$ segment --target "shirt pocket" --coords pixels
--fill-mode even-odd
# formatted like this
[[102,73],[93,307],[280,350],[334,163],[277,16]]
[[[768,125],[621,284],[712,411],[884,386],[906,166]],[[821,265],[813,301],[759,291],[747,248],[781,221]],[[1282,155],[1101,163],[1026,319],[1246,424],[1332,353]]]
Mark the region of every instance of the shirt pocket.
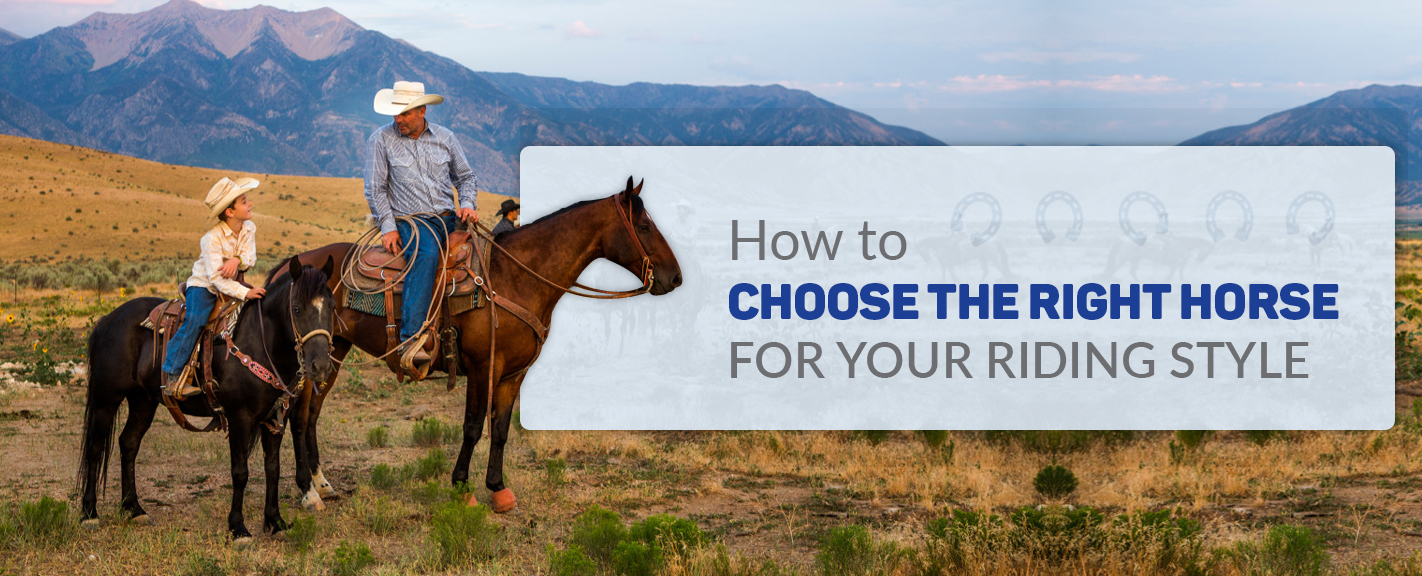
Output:
[[397,146],[390,150],[387,155],[390,168],[390,177],[392,182],[402,187],[408,187],[413,185],[419,177],[416,159],[413,151],[401,146]]

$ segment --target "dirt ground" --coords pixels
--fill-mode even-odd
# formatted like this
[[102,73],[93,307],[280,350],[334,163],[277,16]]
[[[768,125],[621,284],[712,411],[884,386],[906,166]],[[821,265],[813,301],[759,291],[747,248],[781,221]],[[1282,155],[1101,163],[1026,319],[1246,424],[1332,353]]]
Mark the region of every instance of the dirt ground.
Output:
[[[515,574],[545,571],[547,545],[562,546],[574,517],[594,504],[617,511],[627,522],[664,512],[691,519],[733,553],[810,571],[820,536],[831,527],[849,523],[868,525],[878,537],[912,546],[922,538],[924,523],[951,508],[987,509],[1001,514],[1028,503],[1032,471],[1056,458],[985,443],[973,433],[952,433],[957,454],[945,468],[912,465],[950,479],[927,491],[893,486],[906,472],[891,468],[865,478],[857,467],[875,464],[880,453],[897,462],[944,458],[902,432],[875,446],[843,433],[625,432],[589,433],[514,431],[506,465],[508,484],[518,492],[520,511],[495,518],[504,529],[508,555],[497,564]],[[1302,524],[1324,535],[1336,571],[1407,557],[1422,547],[1422,479],[1415,448],[1380,449],[1375,459],[1401,459],[1389,472],[1347,463],[1304,470],[1287,481],[1245,478],[1243,490],[1221,489],[1210,495],[1173,494],[1166,478],[1144,488],[1142,509],[1174,508],[1203,523],[1211,547],[1257,537],[1272,524]],[[101,573],[177,573],[192,550],[209,549],[256,558],[256,574],[290,561],[291,548],[280,539],[261,535],[253,551],[233,552],[224,532],[230,492],[228,453],[223,435],[185,433],[161,409],[143,445],[137,472],[141,501],[156,522],[151,528],[125,525],[118,510],[118,457],[111,464],[108,491],[100,498],[105,527],[82,535],[66,549],[11,559],[22,573],[66,573],[90,561],[106,567]],[[396,534],[373,535],[360,529],[361,504],[380,493],[367,485],[374,465],[412,462],[428,450],[410,445],[412,417],[434,417],[457,423],[463,415],[463,387],[447,393],[439,381],[399,386],[388,380],[344,376],[321,421],[325,472],[342,496],[313,516],[323,525],[316,559],[349,537],[369,542],[376,557],[404,571],[424,546],[421,515],[412,510]],[[50,496],[78,505],[75,477],[85,388],[72,385],[7,394],[0,402],[0,499],[15,502]],[[1115,513],[1137,507],[1117,495],[1141,490],[1123,469],[1106,469],[1135,449],[1151,457],[1140,461],[1141,469],[1160,468],[1151,478],[1230,467],[1230,453],[1258,448],[1224,432],[1212,441],[1222,452],[1200,454],[1198,462],[1166,467],[1160,453],[1169,435],[1147,435],[1119,447],[1103,447],[1063,458],[1084,481],[1073,502]],[[1383,435],[1348,441],[1359,433],[1305,433],[1313,436],[1279,441],[1246,457],[1270,469],[1269,458],[1291,458],[1319,440],[1377,447]],[[145,531],[177,536],[172,558],[147,559],[148,545],[124,545]],[[253,458],[246,510],[249,529],[259,528],[263,474],[257,458]],[[284,444],[281,498],[288,521],[298,516],[289,441]],[[1422,382],[1399,386],[1398,409],[1406,415],[1422,390]],[[382,423],[390,427],[390,447],[368,447],[365,433]],[[476,451],[471,478],[482,480],[488,439]],[[755,455],[765,443],[780,452],[769,460]],[[567,462],[564,474],[548,472],[553,458]],[[489,491],[480,489],[476,498],[488,503]]]

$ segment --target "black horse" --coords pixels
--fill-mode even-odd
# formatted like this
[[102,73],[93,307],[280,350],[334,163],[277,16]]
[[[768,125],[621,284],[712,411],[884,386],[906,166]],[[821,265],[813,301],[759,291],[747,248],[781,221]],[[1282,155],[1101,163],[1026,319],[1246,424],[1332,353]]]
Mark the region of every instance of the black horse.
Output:
[[[83,490],[82,516],[86,524],[97,524],[97,487],[105,483],[116,415],[123,400],[129,402],[129,417],[119,437],[122,477],[122,506],[133,522],[148,523],[148,517],[139,502],[135,479],[135,461],[143,438],[161,402],[161,361],[155,362],[153,332],[140,325],[152,309],[164,301],[157,298],[137,298],[122,305],[98,321],[89,339],[90,374],[79,475]],[[279,382],[296,392],[300,368],[315,382],[324,381],[335,369],[329,355],[335,302],[327,283],[334,264],[331,260],[320,271],[292,259],[285,264],[288,273],[270,283],[265,298],[248,303],[241,311],[230,343],[257,363],[275,373]],[[248,477],[248,458],[259,433],[265,457],[266,486],[263,527],[273,533],[286,528],[277,501],[283,421],[274,422],[275,432],[266,425],[278,417],[285,392],[256,376],[220,338],[214,338],[212,376],[218,384],[215,396],[228,422],[233,495],[228,521],[230,534],[239,544],[251,538],[241,511]],[[206,398],[201,395],[180,401],[183,413],[197,416],[213,416]]]

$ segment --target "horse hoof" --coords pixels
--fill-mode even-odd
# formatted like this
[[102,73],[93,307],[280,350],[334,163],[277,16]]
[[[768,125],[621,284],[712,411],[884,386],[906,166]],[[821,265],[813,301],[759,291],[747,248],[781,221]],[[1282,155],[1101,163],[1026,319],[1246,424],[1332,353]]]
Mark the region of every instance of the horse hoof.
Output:
[[253,537],[249,536],[245,536],[243,537],[239,537],[234,539],[232,543],[233,547],[238,548],[245,548],[249,546],[253,543]]
[[150,517],[146,514],[141,514],[130,519],[130,523],[135,525],[144,526],[151,526],[153,522]]
[[325,507],[321,497],[313,487],[300,499],[300,505],[307,511],[322,511]]
[[492,510],[496,513],[504,514],[513,510],[517,507],[517,501],[511,489],[506,488],[492,493]]
[[338,495],[332,485],[324,476],[321,470],[318,469],[312,476],[312,484],[318,494],[323,498],[333,498]]
[[100,528],[100,520],[96,518],[92,518],[81,521],[81,526],[86,529],[93,530]]

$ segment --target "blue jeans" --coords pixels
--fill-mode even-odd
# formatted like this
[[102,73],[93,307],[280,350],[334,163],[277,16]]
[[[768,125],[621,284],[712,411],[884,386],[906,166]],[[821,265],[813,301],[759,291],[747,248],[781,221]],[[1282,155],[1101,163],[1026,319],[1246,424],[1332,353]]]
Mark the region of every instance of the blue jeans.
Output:
[[[419,218],[429,226],[421,225],[414,226],[404,221],[397,221],[397,230],[404,251],[403,255],[409,265],[409,270],[404,280],[402,296],[399,339],[403,342],[416,334],[424,322],[433,297],[434,286],[441,259],[441,253],[447,246],[447,232],[454,232],[460,221],[453,213],[444,215]],[[418,251],[413,244],[412,237],[417,234],[419,238]]]
[[187,308],[185,318],[181,326],[169,341],[162,369],[166,373],[175,376],[179,374],[191,355],[200,334],[217,301],[217,296],[204,287],[188,287],[184,294]]

